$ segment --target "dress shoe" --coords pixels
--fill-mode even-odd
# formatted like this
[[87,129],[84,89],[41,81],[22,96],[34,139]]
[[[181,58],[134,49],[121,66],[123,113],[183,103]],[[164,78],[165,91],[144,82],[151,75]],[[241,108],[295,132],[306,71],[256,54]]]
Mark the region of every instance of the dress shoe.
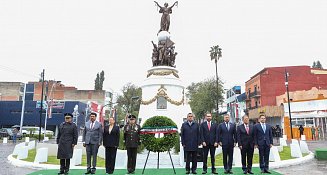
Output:
[[59,170],[58,175],[64,174],[64,171],[60,171]]
[[255,174],[250,170],[248,170],[248,174]]
[[203,171],[202,174],[207,174],[207,171]]
[[230,171],[226,170],[225,169],[224,174],[229,174],[229,172]]
[[190,171],[186,171],[185,175],[186,174],[190,174]]
[[228,172],[229,174],[233,174],[233,173],[230,169]]
[[262,169],[261,174],[264,174],[266,172],[263,170]]
[[243,174],[247,174],[247,171],[243,171]]
[[192,174],[197,174],[197,172],[196,171],[192,171]]
[[88,168],[85,174],[91,174],[91,170],[92,169]]
[[267,170],[263,171],[268,174],[270,174],[272,173]]
[[215,169],[213,172],[212,170],[212,174],[218,174]]

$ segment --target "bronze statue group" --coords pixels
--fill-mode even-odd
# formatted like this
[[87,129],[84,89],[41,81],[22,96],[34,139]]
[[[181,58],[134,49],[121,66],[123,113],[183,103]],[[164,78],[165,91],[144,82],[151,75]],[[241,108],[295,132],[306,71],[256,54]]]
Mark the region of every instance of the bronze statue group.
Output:
[[[209,151],[211,158],[211,174],[218,174],[215,167],[215,150],[220,146],[222,147],[224,171],[225,174],[233,174],[232,167],[234,148],[238,142],[239,150],[241,150],[242,168],[244,174],[253,174],[252,169],[252,164],[254,149],[259,148],[259,158],[261,173],[266,173],[270,174],[269,169],[269,155],[273,142],[272,127],[265,123],[265,115],[261,114],[259,118],[259,123],[255,125],[249,124],[249,117],[246,115],[243,116],[243,124],[237,126],[230,122],[230,117],[228,114],[224,115],[224,122],[218,124],[212,121],[211,113],[207,113],[205,117],[206,121],[199,124],[194,121],[194,114],[188,113],[186,121],[182,124],[181,131],[181,142],[186,155],[186,174],[196,174],[198,149],[201,144],[203,148],[203,170],[202,174],[207,174],[207,162]],[[101,123],[96,120],[97,113],[91,113],[83,131],[83,145],[86,149],[87,167],[85,174],[95,174],[96,170],[98,148],[103,144],[105,148],[105,168],[106,174],[114,174],[117,149],[119,145],[120,129],[115,123],[114,117],[109,118],[109,124],[103,127]],[[58,149],[57,158],[60,159],[60,170],[58,174],[68,174],[70,165],[70,160],[73,155],[73,150],[77,143],[78,133],[76,124],[72,122],[73,114],[65,113],[65,121],[59,126],[59,130],[57,138]],[[140,144],[140,125],[136,124],[136,116],[129,115],[129,121],[124,127],[124,142],[126,147],[128,160],[127,169],[127,174],[134,174],[136,165],[137,149]],[[192,161],[192,167],[189,166]]]
[[[187,116],[187,121],[181,126],[181,140],[186,156],[186,174],[197,174],[196,170],[197,168],[197,160],[198,148],[201,144],[203,148],[203,170],[202,174],[207,174],[207,164],[208,154],[210,151],[211,161],[211,174],[218,174],[215,167],[215,150],[220,146],[222,147],[224,171],[224,174],[233,174],[232,168],[234,148],[237,144],[241,152],[242,168],[244,174],[253,174],[252,169],[252,164],[254,149],[259,148],[259,158],[261,173],[271,174],[269,170],[269,155],[273,142],[272,127],[268,124],[265,123],[266,119],[264,114],[260,114],[258,124],[253,125],[249,123],[249,118],[246,114],[242,117],[244,123],[237,126],[233,123],[230,122],[230,117],[228,114],[224,115],[224,120],[222,123],[218,124],[212,121],[212,117],[210,113],[207,113],[205,117],[206,121],[199,124],[194,121],[194,115],[190,112]],[[190,167],[190,162],[192,162],[192,167]]]

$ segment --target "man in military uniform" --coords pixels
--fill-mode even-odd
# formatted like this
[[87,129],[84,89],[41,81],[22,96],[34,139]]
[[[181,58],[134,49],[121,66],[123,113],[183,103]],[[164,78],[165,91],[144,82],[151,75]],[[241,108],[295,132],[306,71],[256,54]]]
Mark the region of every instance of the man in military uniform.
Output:
[[137,124],[136,123],[136,116],[132,115],[129,115],[128,118],[129,118],[129,122],[124,128],[124,139],[127,151],[128,161],[127,167],[128,173],[129,174],[134,174],[135,170],[137,153],[137,149],[140,144],[140,139],[139,134],[140,136],[140,131],[141,127]]
[[57,159],[60,159],[60,172],[57,174],[68,174],[70,163],[70,159],[72,158],[73,154],[74,147],[77,143],[78,137],[77,127],[75,123],[72,122],[72,119],[73,115],[69,113],[65,113],[67,114],[64,114],[65,118],[65,122],[61,123],[59,127],[59,133],[58,131],[57,141],[56,139],[58,146]]

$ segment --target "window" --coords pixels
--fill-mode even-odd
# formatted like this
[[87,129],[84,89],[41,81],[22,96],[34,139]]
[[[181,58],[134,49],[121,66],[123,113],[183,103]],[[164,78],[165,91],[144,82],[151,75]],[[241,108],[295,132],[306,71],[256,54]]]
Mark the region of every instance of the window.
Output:
[[167,100],[163,97],[158,97],[157,100],[157,109],[167,109]]

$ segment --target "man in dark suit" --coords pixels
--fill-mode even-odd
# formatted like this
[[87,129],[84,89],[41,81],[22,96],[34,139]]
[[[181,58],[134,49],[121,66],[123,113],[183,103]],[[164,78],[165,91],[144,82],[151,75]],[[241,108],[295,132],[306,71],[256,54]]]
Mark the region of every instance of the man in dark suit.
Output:
[[110,117],[109,120],[109,125],[106,125],[104,128],[103,139],[103,144],[105,147],[105,161],[106,173],[109,174],[113,174],[115,166],[116,155],[119,144],[120,133],[119,126],[115,125],[115,119],[112,117]]
[[248,174],[253,174],[251,168],[252,170],[252,164],[254,148],[254,138],[253,125],[251,124],[249,124],[249,117],[246,115],[244,115],[243,118],[243,124],[242,124],[237,127],[237,139],[238,145],[241,151],[242,161],[242,165],[243,173],[245,174],[250,173]]
[[254,137],[255,147],[258,147],[259,151],[259,158],[261,173],[266,173],[271,174],[269,171],[269,160],[270,148],[272,147],[273,143],[272,129],[270,125],[265,123],[266,122],[266,118],[264,114],[260,114],[259,121],[261,123],[256,124],[254,127]]
[[186,174],[190,174],[190,161],[192,161],[192,174],[197,174],[196,170],[197,166],[197,153],[198,147],[200,144],[201,139],[200,141],[199,125],[195,122],[194,121],[194,116],[192,113],[188,113],[187,117],[187,121],[182,124],[181,131],[181,139],[182,145],[186,154]]
[[[85,128],[83,134],[83,146],[86,147],[87,163],[87,172],[84,174],[95,174],[96,168],[97,157],[98,149],[102,142],[102,138],[103,134],[102,124],[100,122],[96,121],[96,118],[97,114],[92,112],[90,115],[90,119],[89,121],[85,123]],[[91,155],[93,160],[92,163],[92,169],[91,166]]]
[[223,162],[225,171],[223,172],[226,174],[233,174],[232,169],[233,156],[234,148],[235,147],[237,142],[236,135],[236,128],[235,124],[231,123],[230,122],[230,118],[229,114],[225,114],[224,117],[224,122],[220,124],[219,123],[218,131],[219,145],[223,146],[222,147],[223,153]]
[[127,170],[128,170],[128,174],[134,174],[135,172],[136,163],[137,153],[137,149],[140,144],[140,131],[141,127],[137,124],[136,123],[136,116],[132,115],[129,115],[128,118],[129,118],[129,122],[124,128],[124,139],[126,147],[128,159]]
[[202,174],[206,174],[207,172],[207,162],[209,150],[210,150],[211,161],[212,167],[212,174],[219,174],[216,172],[215,163],[215,152],[217,145],[218,147],[218,142],[217,125],[216,123],[212,121],[212,117],[211,113],[207,113],[206,116],[206,121],[201,124],[200,129],[200,136],[201,142],[203,146],[203,170]]

